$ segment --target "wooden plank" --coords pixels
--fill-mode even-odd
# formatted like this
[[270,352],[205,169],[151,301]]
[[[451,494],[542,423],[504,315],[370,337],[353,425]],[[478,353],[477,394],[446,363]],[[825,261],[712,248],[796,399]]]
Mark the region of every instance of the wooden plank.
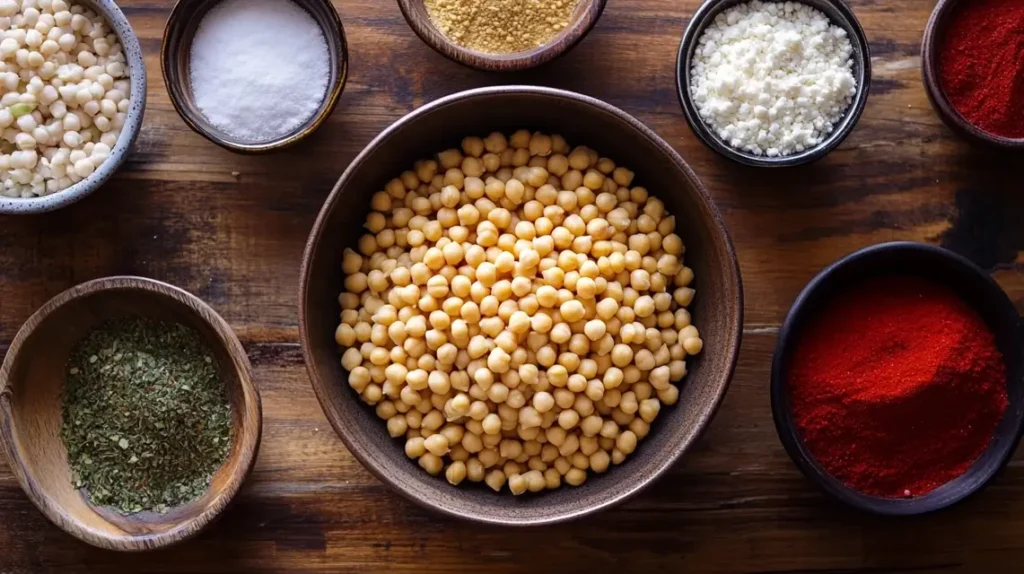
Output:
[[[171,0],[122,0],[147,54],[149,97],[145,126],[135,153],[111,183],[84,202],[53,214],[0,220],[0,345],[6,346],[22,322],[49,297],[83,280],[113,274],[138,274],[168,281],[201,296],[225,316],[242,338],[253,360],[264,400],[265,435],[256,470],[236,506],[207,535],[178,547],[142,557],[97,552],[65,535],[34,510],[0,461],[0,574],[99,570],[105,572],[457,571],[588,570],[610,567],[632,571],[786,572],[1011,571],[1024,553],[1024,466],[1019,456],[988,492],[947,513],[902,521],[869,518],[838,508],[813,491],[786,456],[774,433],[767,394],[768,368],[778,326],[799,290],[823,266],[858,247],[898,238],[943,243],[988,267],[1024,311],[1019,215],[1024,207],[1019,164],[955,140],[930,109],[920,81],[919,40],[931,3],[851,1],[872,42],[874,74],[871,97],[861,123],[842,147],[817,164],[793,170],[767,172],[728,164],[692,137],[674,94],[675,51],[696,0],[614,0],[591,36],[566,57],[540,70],[510,75],[489,75],[461,68],[427,49],[406,26],[395,3],[383,0],[336,0],[349,37],[352,76],[336,113],[320,131],[295,150],[262,158],[236,157],[192,133],[172,110],[159,73],[159,43]],[[462,89],[504,83],[533,83],[581,91],[621,107],[651,126],[686,158],[711,190],[731,227],[741,261],[747,296],[745,341],[733,387],[708,435],[671,473],[634,501],[577,524],[530,530],[491,529],[453,522],[421,511],[384,488],[348,454],[327,424],[309,387],[297,345],[296,315],[299,259],[311,223],[338,175],[366,143],[387,125],[421,104]]]
[[83,564],[101,571],[150,572],[205,572],[214,571],[279,572],[287,569],[308,572],[383,570],[436,572],[517,571],[526,565],[554,571],[588,570],[608,565],[652,571],[673,570],[683,564],[696,571],[814,571],[822,568],[864,573],[906,567],[933,571],[997,566],[1021,546],[1015,527],[1024,504],[1024,469],[1019,458],[985,494],[941,515],[898,522],[862,516],[828,502],[796,471],[776,439],[765,392],[774,334],[748,334],[734,385],[715,422],[694,452],[644,494],[623,506],[573,524],[525,530],[486,528],[433,516],[397,496],[375,480],[343,448],[320,413],[297,355],[290,345],[274,346],[273,360],[257,363],[258,381],[264,393],[266,433],[257,468],[237,502],[213,529],[194,541],[151,555],[121,555],[97,550],[69,538],[33,509],[5,470],[0,472],[0,513],[6,526],[0,529],[3,572],[37,572],[53,566],[69,572]]

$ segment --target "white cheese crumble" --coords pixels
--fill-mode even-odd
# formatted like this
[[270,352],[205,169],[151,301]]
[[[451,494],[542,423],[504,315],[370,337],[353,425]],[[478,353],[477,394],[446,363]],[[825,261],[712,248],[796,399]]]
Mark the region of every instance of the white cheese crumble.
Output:
[[721,12],[702,34],[693,57],[691,80],[691,96],[700,116],[712,131],[731,147],[759,156],[778,157],[801,152],[820,144],[843,117],[858,89],[853,73],[852,46],[845,30],[832,24],[822,12],[798,2],[770,3],[753,0]]

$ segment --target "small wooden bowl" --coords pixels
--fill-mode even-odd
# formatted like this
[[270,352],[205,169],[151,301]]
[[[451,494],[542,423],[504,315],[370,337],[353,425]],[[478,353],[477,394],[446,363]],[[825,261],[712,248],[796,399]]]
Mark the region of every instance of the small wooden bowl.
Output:
[[[436,100],[405,116],[374,139],[346,169],[322,209],[309,238],[303,260],[300,291],[300,339],[312,385],[330,423],[356,458],[382,481],[417,504],[455,517],[483,523],[520,526],[560,522],[578,518],[626,500],[651,484],[689,450],[713,418],[726,391],[734,369],[742,331],[743,299],[739,268],[729,234],[712,198],[686,163],[663,139],[625,112],[597,99],[567,91],[531,86],[502,86],[465,91]],[[464,484],[454,488],[442,477],[430,476],[404,454],[403,442],[390,438],[385,423],[350,389],[334,334],[339,321],[338,297],[344,281],[340,258],[343,248],[357,244],[373,193],[415,161],[449,147],[457,147],[463,138],[499,130],[507,134],[525,126],[566,137],[571,145],[586,145],[636,172],[636,185],[645,186],[666,205],[678,222],[677,229],[687,247],[686,262],[694,271],[697,296],[690,310],[705,342],[703,354],[688,364],[689,372],[681,384],[678,404],[662,409],[649,434],[626,461],[603,474],[589,476],[583,487],[564,487],[532,496],[514,497],[507,493],[497,494],[482,485]]]
[[293,132],[272,141],[255,143],[243,141],[212,125],[201,112],[195,102],[191,87],[190,66],[192,42],[202,19],[220,0],[178,0],[171,12],[166,25],[161,48],[161,71],[172,103],[176,111],[190,128],[210,141],[230,151],[245,154],[257,154],[280,150],[296,144],[318,129],[332,113],[338,102],[346,84],[349,59],[346,36],[340,17],[329,0],[293,0],[316,20],[324,34],[330,59],[330,76],[325,98],[316,114]]
[[941,86],[938,61],[940,48],[945,35],[946,26],[958,3],[958,0],[939,0],[932,13],[924,31],[921,52],[923,81],[930,103],[943,122],[955,133],[969,141],[1005,150],[1020,152],[1024,151],[1024,138],[1009,138],[986,132],[965,119],[956,109],[949,100]]
[[[876,245],[848,255],[825,269],[809,283],[794,303],[781,329],[772,365],[771,396],[773,415],[777,432],[787,452],[801,471],[822,491],[833,498],[856,509],[880,515],[916,515],[943,509],[959,502],[983,488],[1010,460],[1024,431],[1024,338],[1017,309],[1007,295],[989,275],[965,258],[937,246],[908,242],[895,242]],[[995,336],[996,344],[1003,355],[1007,371],[1007,389],[1009,405],[987,450],[963,475],[922,496],[904,499],[883,498],[863,493],[847,486],[828,473],[815,459],[804,443],[793,419],[787,385],[789,362],[802,329],[837,292],[868,278],[883,275],[910,275],[924,278],[949,286],[980,314]]]
[[[98,547],[118,551],[144,551],[167,546],[195,536],[226,508],[253,467],[260,440],[262,421],[260,395],[251,378],[251,368],[245,351],[227,323],[213,309],[191,294],[167,284],[139,277],[112,277],[83,283],[53,298],[30,317],[12,341],[0,371],[0,444],[15,477],[32,502],[56,525],[77,538]],[[198,331],[215,358],[232,404],[233,444],[227,462],[217,471],[206,494],[195,501],[169,510],[166,514],[146,513],[124,516],[110,508],[93,506],[85,495],[73,487],[65,446],[60,438],[62,393],[67,359],[72,347],[92,329],[106,320],[131,314],[184,324]]]
[[603,12],[607,0],[580,0],[572,16],[572,22],[546,44],[521,52],[509,54],[494,54],[481,52],[465,48],[450,40],[435,26],[428,13],[424,0],[398,0],[399,7],[411,28],[424,42],[436,51],[449,59],[469,67],[485,71],[505,72],[525,70],[536,67],[551,61],[566,53],[582,40],[592,29]]
[[799,0],[799,2],[822,12],[832,24],[845,30],[852,46],[853,74],[858,86],[858,90],[846,112],[833,129],[817,146],[791,155],[777,157],[759,156],[733,147],[723,140],[701,117],[693,100],[690,89],[693,57],[705,30],[711,25],[719,14],[748,0],[707,0],[693,15],[681,40],[676,63],[676,81],[677,93],[687,121],[691,129],[705,145],[726,158],[745,165],[756,167],[786,167],[807,164],[823,158],[840,145],[853,130],[862,115],[870,92],[871,76],[871,59],[869,43],[862,27],[852,9],[842,0]]

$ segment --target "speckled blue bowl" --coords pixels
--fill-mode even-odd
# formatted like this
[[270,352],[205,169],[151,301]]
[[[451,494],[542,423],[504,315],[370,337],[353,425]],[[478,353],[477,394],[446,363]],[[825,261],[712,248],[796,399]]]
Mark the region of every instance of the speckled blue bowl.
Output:
[[123,47],[129,70],[131,91],[130,106],[122,132],[108,159],[90,176],[66,189],[47,196],[32,198],[16,198],[0,197],[0,214],[28,214],[52,211],[71,204],[87,196],[105,183],[121,165],[128,155],[141,129],[146,101],[147,77],[141,47],[130,23],[113,0],[76,0],[77,2],[102,14],[115,31]]

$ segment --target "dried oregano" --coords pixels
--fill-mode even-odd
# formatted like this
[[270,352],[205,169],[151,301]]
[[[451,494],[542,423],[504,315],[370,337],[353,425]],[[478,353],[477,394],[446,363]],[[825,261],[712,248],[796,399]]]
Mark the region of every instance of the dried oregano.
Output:
[[62,434],[76,487],[84,489],[93,504],[110,506],[125,514],[147,511],[163,512],[201,496],[208,488],[212,475],[226,459],[231,445],[231,413],[227,395],[210,352],[196,331],[183,325],[133,317],[107,322],[91,332],[73,348],[67,366],[67,382],[62,403]]

